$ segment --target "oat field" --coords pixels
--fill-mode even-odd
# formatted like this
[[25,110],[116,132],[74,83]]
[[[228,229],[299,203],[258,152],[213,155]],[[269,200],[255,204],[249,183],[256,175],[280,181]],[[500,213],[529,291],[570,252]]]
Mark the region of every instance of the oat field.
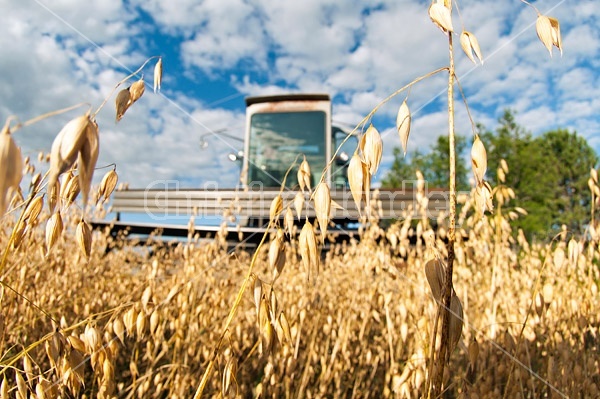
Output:
[[[201,397],[326,398],[425,398],[432,343],[431,334],[437,308],[425,273],[425,263],[436,253],[444,256],[445,227],[431,228],[421,220],[403,220],[384,230],[376,226],[362,232],[360,240],[335,245],[320,254],[320,268],[309,277],[296,240],[279,238],[286,249],[276,282],[268,242],[258,251],[250,278],[245,279],[254,253],[229,247],[219,238],[207,242],[190,239],[170,247],[116,241],[96,230],[88,260],[76,239],[80,215],[73,207],[63,211],[63,231],[46,255],[45,209],[30,223],[17,248],[10,249],[2,275],[0,341],[2,398],[112,397],[193,398],[209,364],[213,363]],[[598,397],[600,384],[598,299],[600,236],[593,228],[582,238],[565,231],[548,244],[533,244],[511,230],[509,213],[497,212],[486,217],[467,216],[459,230],[456,253],[454,288],[464,308],[462,335],[446,366],[443,397],[489,398]],[[0,241],[5,247],[14,224],[10,214],[2,219]],[[247,282],[236,314],[227,330],[223,328],[239,290]]]
[[[154,92],[161,90],[162,57],[153,57],[117,85],[96,111],[89,110],[65,124],[47,154],[41,152],[37,163],[23,156],[13,137],[15,132],[47,117],[78,108],[82,104],[22,122],[9,118],[0,134],[0,398],[437,398],[600,398],[600,294],[600,226],[596,210],[600,193],[597,169],[590,170],[591,212],[583,233],[563,229],[547,242],[531,242],[510,223],[527,214],[503,179],[510,165],[500,164],[494,188],[486,179],[487,154],[474,122],[471,159],[475,181],[471,194],[456,200],[454,126],[455,89],[469,108],[454,68],[452,1],[434,0],[427,13],[449,42],[449,65],[417,78],[375,107],[355,129],[363,134],[348,167],[349,187],[365,218],[357,237],[343,243],[327,243],[332,204],[329,186],[324,177],[312,188],[310,166],[304,161],[297,168],[300,193],[308,192],[317,220],[302,219],[302,210],[310,204],[284,203],[279,195],[271,205],[269,226],[273,232],[255,249],[226,242],[221,234],[207,241],[193,237],[167,245],[159,236],[140,243],[91,228],[89,221],[106,216],[107,202],[118,181],[115,169],[107,171],[97,187],[92,184],[98,158],[100,136],[96,115],[113,96],[117,122],[143,96],[146,85],[142,77],[125,89],[117,90],[154,59]],[[438,73],[448,74],[449,211],[433,221],[426,216],[427,198],[419,191],[416,207],[385,228],[377,222],[377,201],[371,198],[371,181],[382,159],[382,139],[371,121],[379,106],[398,94],[407,95],[398,112],[396,125],[404,151],[409,140],[411,117],[407,92],[420,81]],[[554,46],[562,53],[559,22],[522,0],[537,12],[536,32],[551,56]],[[462,49],[473,62],[484,63],[475,35],[463,29],[459,36]],[[418,191],[426,184],[420,175],[416,176]]]

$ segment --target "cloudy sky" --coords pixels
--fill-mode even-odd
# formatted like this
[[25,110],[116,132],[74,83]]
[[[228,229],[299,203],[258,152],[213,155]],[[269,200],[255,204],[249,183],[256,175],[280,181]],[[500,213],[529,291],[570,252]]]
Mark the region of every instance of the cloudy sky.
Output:
[[[4,121],[11,114],[23,121],[46,112],[84,102],[96,109],[111,92],[116,83],[143,64],[151,56],[163,56],[164,69],[163,91],[156,95],[150,88],[117,125],[114,119],[114,93],[98,116],[102,152],[97,166],[115,163],[121,179],[136,187],[146,187],[156,180],[179,180],[185,187],[201,187],[217,180],[222,188],[235,185],[239,169],[227,159],[228,152],[241,148],[241,142],[225,137],[208,137],[209,147],[201,150],[199,143],[204,134],[224,130],[229,136],[244,137],[244,96],[281,92],[325,92],[333,96],[334,121],[355,125],[382,100],[408,82],[448,64],[447,39],[431,22],[427,13],[428,1],[420,0],[137,0],[0,0],[3,17],[3,33],[0,37],[0,118]],[[531,1],[543,13],[560,19],[564,51],[562,58],[555,48],[552,59],[537,37],[535,30],[536,11],[517,0],[466,0],[459,2],[460,17],[454,8],[453,23],[458,33],[463,26],[477,36],[486,62],[477,67],[456,49],[457,71],[474,119],[492,129],[505,107],[517,110],[517,121],[536,135],[560,127],[578,131],[600,154],[600,2],[596,0],[549,0]],[[408,101],[414,116],[409,148],[426,150],[436,137],[447,132],[445,77],[440,74],[412,87]],[[14,136],[26,155],[36,158],[39,151],[48,151],[56,134],[68,120],[86,111],[82,108],[18,131]],[[373,121],[384,137],[384,164],[377,177],[382,177],[391,161],[392,148],[400,144],[394,129],[395,114],[406,94],[402,94],[380,109]],[[462,134],[472,134],[464,105],[458,105],[455,125]],[[142,72],[151,86],[153,61]]]

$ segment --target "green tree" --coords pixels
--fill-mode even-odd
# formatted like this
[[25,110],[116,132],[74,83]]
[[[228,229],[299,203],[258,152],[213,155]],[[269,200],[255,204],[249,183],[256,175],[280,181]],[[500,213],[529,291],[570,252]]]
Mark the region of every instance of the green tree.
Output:
[[521,164],[527,154],[532,152],[529,146],[532,140],[532,135],[522,127],[516,123],[514,112],[508,108],[498,120],[498,125],[494,132],[489,131],[485,131],[485,127],[479,125],[479,130],[482,131],[481,137],[484,143],[488,157],[488,166],[487,179],[494,183],[497,180],[496,173],[500,160],[503,159],[507,162],[511,170],[510,182],[509,186],[514,188],[521,181]]
[[[516,198],[511,205],[523,207],[529,214],[515,221],[514,226],[523,229],[528,236],[543,239],[551,238],[564,223],[571,231],[580,232],[588,222],[591,197],[587,185],[590,169],[598,164],[598,156],[583,137],[564,129],[557,129],[535,137],[516,122],[514,111],[506,110],[498,120],[498,125],[494,131],[487,131],[484,126],[479,126],[480,134],[486,148],[488,163],[487,179],[494,186],[498,184],[497,175],[500,160],[504,159],[508,163],[509,170],[504,184],[515,191]],[[440,136],[428,153],[422,153],[416,150],[403,157],[401,149],[394,148],[394,160],[391,168],[382,181],[384,187],[402,187],[405,181],[414,181],[416,170],[421,170],[430,187],[445,188],[448,181],[448,137]],[[468,178],[471,172],[467,165],[469,142],[464,136],[457,136],[457,153],[462,155],[457,161],[457,190],[469,190]]]
[[552,226],[554,229],[563,223],[572,230],[580,232],[589,220],[589,209],[591,201],[591,194],[587,185],[590,168],[596,167],[598,160],[598,156],[583,137],[578,136],[576,132],[570,132],[564,129],[550,131],[539,137],[535,141],[540,150],[542,156],[546,158],[548,168],[556,173],[553,187]]
[[515,222],[515,226],[523,229],[528,236],[534,236],[544,239],[551,238],[558,230],[563,223],[573,231],[581,231],[587,220],[591,197],[587,185],[589,169],[597,164],[598,158],[595,152],[589,145],[585,139],[575,133],[562,129],[551,131],[535,138],[515,121],[514,112],[506,110],[500,119],[495,132],[486,132],[481,135],[488,153],[488,171],[487,176],[493,186],[497,181],[496,172],[501,159],[505,159],[509,167],[509,172],[504,183],[516,192],[515,204],[527,210],[529,214]]
[[[417,169],[421,171],[429,187],[444,188],[448,185],[449,177],[449,141],[447,136],[441,135],[437,140],[428,153],[424,154],[417,150],[410,152],[404,157],[401,149],[397,147],[393,150],[394,156],[394,160],[390,169],[386,175],[382,180],[382,186],[389,187],[401,188],[406,181],[415,181]],[[467,140],[465,136],[456,135],[456,144],[457,154],[462,155],[457,159],[456,170],[457,190],[469,190],[468,175],[468,170],[464,156],[467,149]]]

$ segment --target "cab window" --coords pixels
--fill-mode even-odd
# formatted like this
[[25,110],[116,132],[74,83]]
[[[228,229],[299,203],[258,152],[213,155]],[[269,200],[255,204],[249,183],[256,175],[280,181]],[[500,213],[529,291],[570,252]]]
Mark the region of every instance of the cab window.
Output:
[[[261,184],[265,187],[280,187],[287,171],[297,158],[298,166],[304,155],[311,166],[313,185],[320,179],[320,172],[325,168],[326,144],[325,138],[326,120],[326,114],[322,111],[308,111],[304,112],[286,112],[258,113],[251,116],[248,158],[248,184],[252,185]],[[292,188],[297,185],[297,173],[293,172],[288,174],[285,187]]]

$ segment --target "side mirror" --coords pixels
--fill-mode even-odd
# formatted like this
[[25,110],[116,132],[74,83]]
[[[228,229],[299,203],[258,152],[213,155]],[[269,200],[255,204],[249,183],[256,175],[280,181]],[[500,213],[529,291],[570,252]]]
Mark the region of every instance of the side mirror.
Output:
[[336,156],[335,161],[338,166],[341,166],[346,165],[349,160],[349,156],[346,152],[342,151]]

